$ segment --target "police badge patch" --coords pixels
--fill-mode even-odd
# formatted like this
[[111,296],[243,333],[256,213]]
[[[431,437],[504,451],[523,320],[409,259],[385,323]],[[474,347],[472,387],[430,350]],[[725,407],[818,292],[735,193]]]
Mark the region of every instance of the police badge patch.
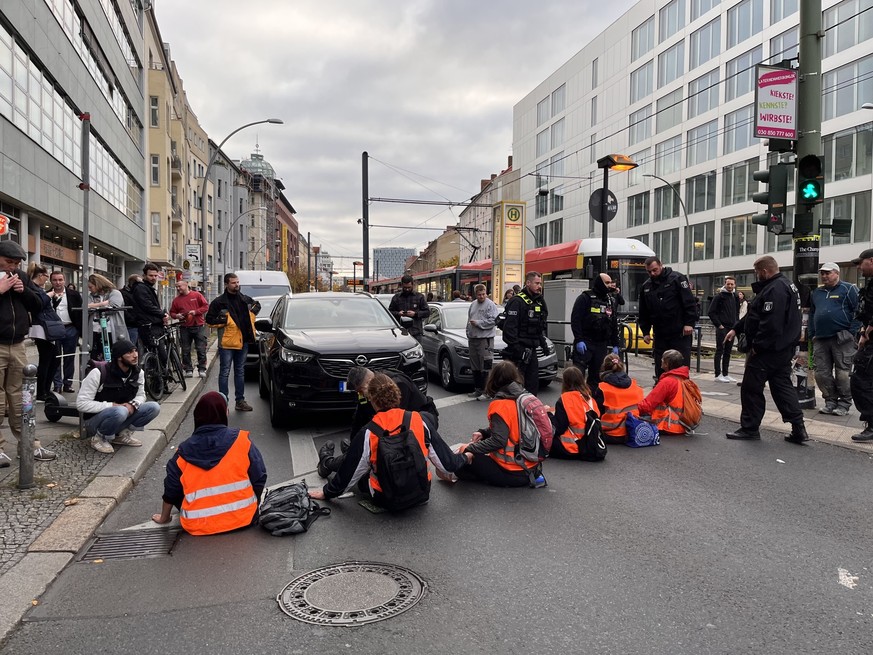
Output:
[[682,281],[681,283],[681,287],[686,289],[689,288],[688,282],[686,281]]
[[763,310],[764,312],[768,312],[772,311],[773,307],[773,302],[765,302],[764,305]]

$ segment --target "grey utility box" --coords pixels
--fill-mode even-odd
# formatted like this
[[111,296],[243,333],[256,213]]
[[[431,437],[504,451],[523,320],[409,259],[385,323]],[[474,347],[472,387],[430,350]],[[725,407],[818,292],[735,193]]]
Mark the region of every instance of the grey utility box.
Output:
[[585,279],[559,279],[545,281],[543,294],[548,310],[548,337],[556,346],[559,365],[563,366],[567,360],[566,346],[573,346],[573,336],[570,324],[571,313],[575,302],[580,293],[590,288],[589,281]]

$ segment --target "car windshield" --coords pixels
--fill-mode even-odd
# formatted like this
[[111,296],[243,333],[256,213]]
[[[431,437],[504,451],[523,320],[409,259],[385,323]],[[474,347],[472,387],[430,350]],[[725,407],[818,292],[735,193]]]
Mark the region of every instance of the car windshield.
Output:
[[469,303],[458,303],[457,306],[446,305],[443,309],[443,328],[451,330],[465,330],[468,322]]
[[284,327],[291,330],[329,328],[397,327],[397,323],[381,304],[375,299],[364,297],[334,298],[311,298],[303,296],[298,296],[290,299],[286,306]]
[[241,285],[241,292],[253,298],[259,298],[265,296],[284,296],[290,291],[288,286],[265,284],[247,284],[245,285]]

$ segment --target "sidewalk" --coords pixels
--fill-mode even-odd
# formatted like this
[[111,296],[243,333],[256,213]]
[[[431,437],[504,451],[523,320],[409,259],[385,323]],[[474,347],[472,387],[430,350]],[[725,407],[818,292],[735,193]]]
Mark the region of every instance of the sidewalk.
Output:
[[[0,586],[0,642],[4,639],[35,601],[64,568],[87,543],[106,517],[122,500],[165,448],[203,389],[207,378],[186,378],[187,390],[176,389],[161,402],[161,414],[138,436],[143,442],[142,447],[119,447],[114,455],[100,454],[91,448],[88,440],[78,439],[78,417],[62,417],[56,424],[46,420],[41,402],[35,405],[36,424],[35,435],[47,447],[59,454],[53,462],[34,462],[34,489],[18,490],[18,460],[14,458],[12,467],[0,470]],[[16,443],[4,423],[8,452],[14,456]],[[216,358],[216,344],[213,339],[207,353],[210,370]],[[28,347],[28,361],[37,362],[36,347]],[[67,394],[68,401],[74,402],[74,394]]]

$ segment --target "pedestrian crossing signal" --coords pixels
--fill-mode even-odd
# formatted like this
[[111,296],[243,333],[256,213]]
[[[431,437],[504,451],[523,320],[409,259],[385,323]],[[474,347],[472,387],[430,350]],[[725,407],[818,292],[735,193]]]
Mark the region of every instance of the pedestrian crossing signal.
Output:
[[797,193],[797,204],[806,207],[807,212],[814,206],[823,202],[824,192],[823,158],[817,155],[806,155],[799,160],[797,167],[798,176]]

